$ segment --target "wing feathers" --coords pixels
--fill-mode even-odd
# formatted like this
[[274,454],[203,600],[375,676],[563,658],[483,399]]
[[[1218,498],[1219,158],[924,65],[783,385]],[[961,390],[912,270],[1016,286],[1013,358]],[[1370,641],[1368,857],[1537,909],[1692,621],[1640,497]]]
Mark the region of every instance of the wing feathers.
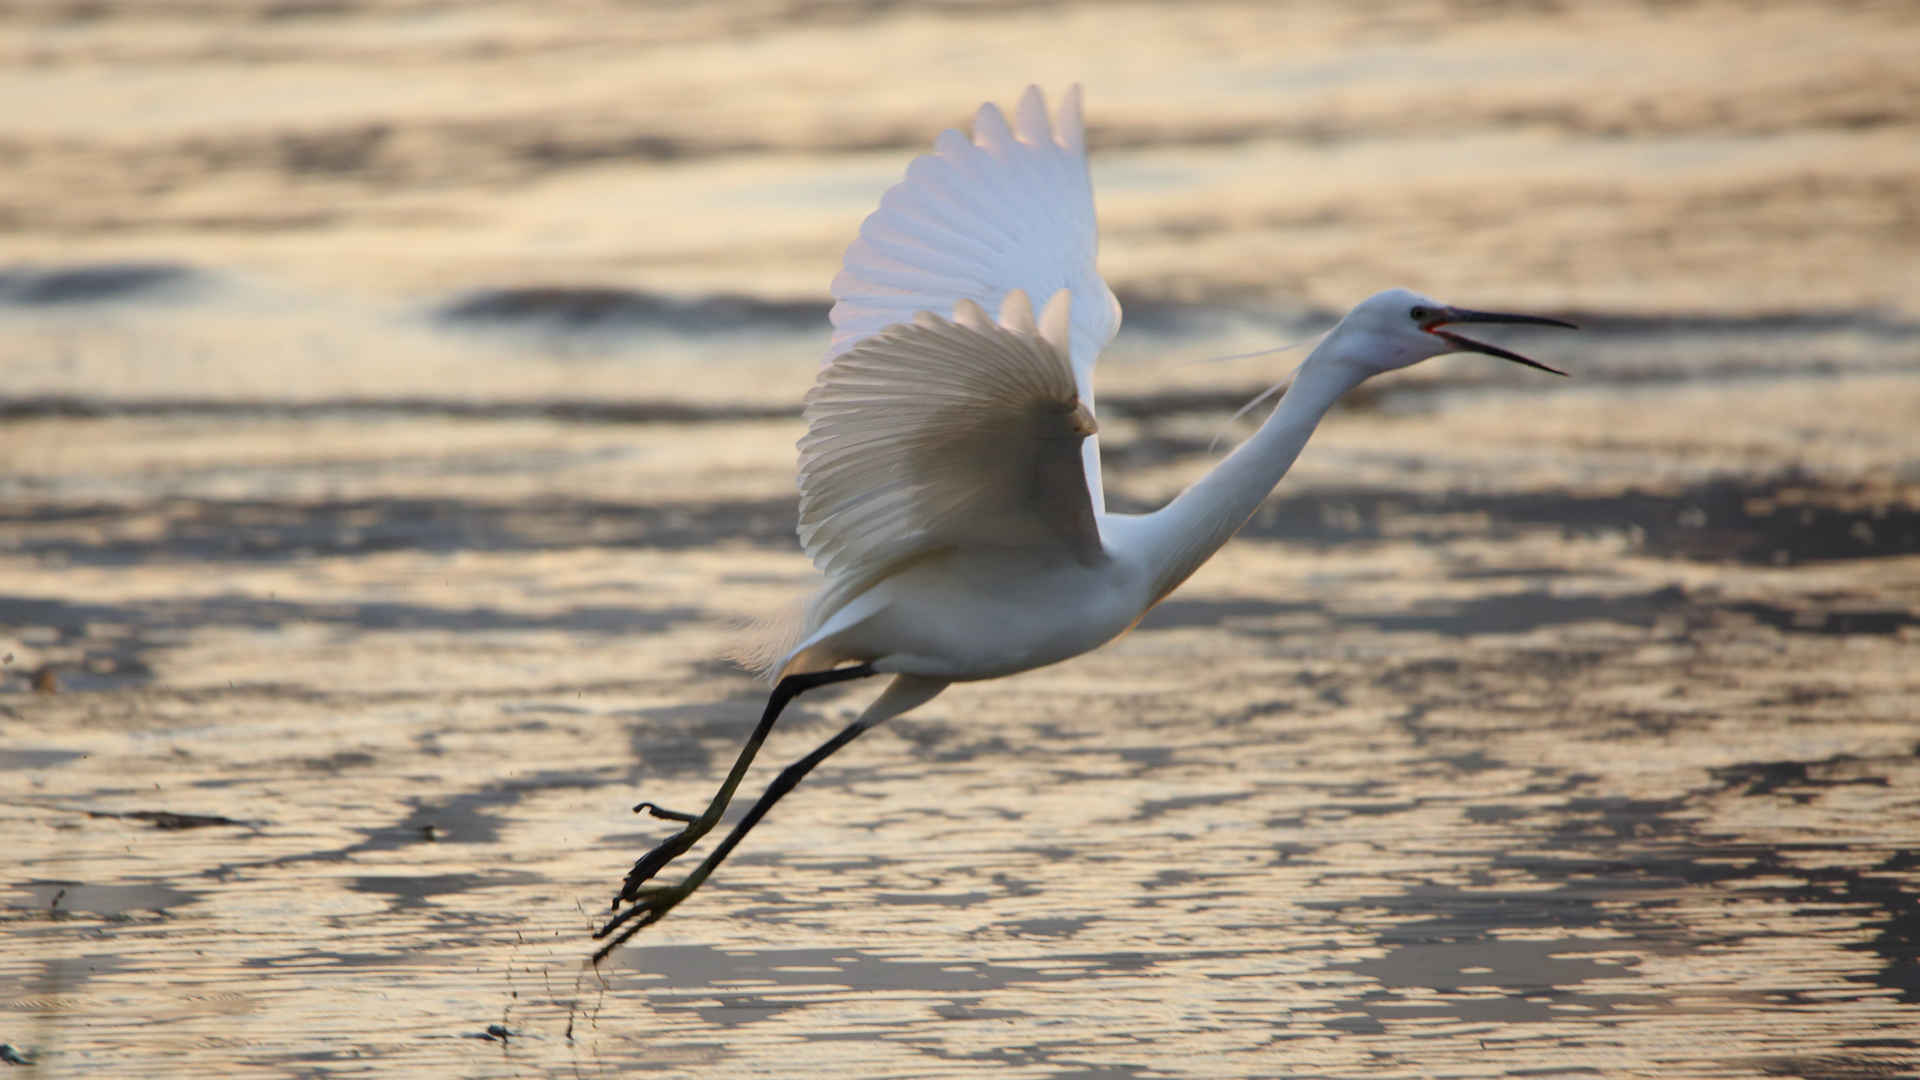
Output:
[[1054,142],[1054,134],[1051,122],[1047,115],[1044,100],[1037,86],[1030,85],[1022,95],[1017,107],[1016,124],[1020,139],[1036,145],[1046,145]]
[[1061,290],[1051,298],[1042,313],[1038,332],[1047,343],[1063,354],[1070,352],[1072,323],[1071,294],[1069,290]]
[[1073,84],[1062,98],[1059,110],[1058,140],[1063,147],[1074,154],[1084,157],[1085,151],[1082,91],[1078,84]]
[[1071,297],[1063,290],[1051,299],[1037,325],[1030,301],[1017,289],[1006,297],[997,322],[972,300],[960,300],[950,321],[926,312],[869,338],[829,363],[806,398],[807,433],[800,441],[800,536],[807,553],[836,583],[881,573],[902,561],[950,546],[1054,548],[1073,558],[1092,562],[1102,555],[1080,456],[1080,442],[1093,430],[1062,344],[1071,321]]
[[985,103],[976,111],[974,145],[986,147],[1002,147],[1016,140],[997,104]]
[[1002,325],[1018,334],[1035,335],[1038,331],[1035,325],[1032,307],[1025,293],[1017,289],[1008,293],[1001,306],[999,320]]
[[973,139],[949,129],[935,139],[933,152],[917,158],[863,226],[832,286],[834,332],[830,357],[920,310],[949,311],[963,297],[994,308],[1012,288],[1043,297],[1069,287],[1075,294],[1076,323],[1071,357],[1082,395],[1090,397],[1093,360],[1119,327],[1119,310],[1095,266],[1097,234],[1086,164],[1080,90],[1070,88],[1051,119],[1039,89],[1030,86],[1017,104],[1013,126],[997,106],[984,104],[975,116]]
[[[917,158],[862,225],[833,283],[831,360],[923,311],[954,312],[963,299],[997,311],[1012,290],[1043,298],[1071,289],[1074,299],[1065,332],[1042,336],[1068,354],[1081,404],[1092,410],[1094,361],[1119,328],[1120,307],[1096,269],[1097,229],[1086,161],[1080,88],[1070,88],[1051,117],[1039,88],[1028,87],[1009,117],[994,104],[983,105],[975,114],[971,138],[951,129],[935,138],[932,152]],[[1096,441],[1084,444],[1081,473],[1096,508],[1104,508]]]

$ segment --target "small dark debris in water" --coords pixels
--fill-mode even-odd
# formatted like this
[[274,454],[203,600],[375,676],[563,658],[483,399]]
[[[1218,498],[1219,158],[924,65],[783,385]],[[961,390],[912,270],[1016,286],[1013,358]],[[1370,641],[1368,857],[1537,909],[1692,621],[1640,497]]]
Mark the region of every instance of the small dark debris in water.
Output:
[[505,1025],[496,1023],[488,1026],[485,1031],[471,1036],[478,1039],[508,1043],[513,1034]]
[[0,1061],[10,1065],[23,1066],[30,1066],[36,1063],[31,1056],[17,1049],[10,1044],[0,1043]]
[[185,814],[168,811],[143,810],[128,812],[86,811],[89,816],[97,818],[124,819],[145,821],[161,830],[182,830],[214,826],[246,826],[245,822],[218,815],[194,814]]

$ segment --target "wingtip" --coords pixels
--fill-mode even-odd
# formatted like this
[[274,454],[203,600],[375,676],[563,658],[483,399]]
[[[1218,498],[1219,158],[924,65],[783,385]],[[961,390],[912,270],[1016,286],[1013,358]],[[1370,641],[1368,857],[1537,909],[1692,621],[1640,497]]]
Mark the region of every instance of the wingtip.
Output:
[[975,145],[984,148],[1003,146],[1014,140],[1013,132],[999,106],[991,101],[981,104],[975,115],[973,141]]
[[1037,333],[1031,301],[1025,291],[1017,288],[1009,291],[1004,298],[1000,307],[999,324],[1006,329],[1019,333],[1032,334]]
[[951,158],[967,151],[973,145],[965,134],[955,129],[946,129],[936,136],[933,143],[933,149],[935,154]]
[[1060,101],[1055,128],[1057,141],[1069,150],[1085,153],[1085,141],[1082,84],[1076,82],[1070,85]]
[[1039,319],[1039,335],[1050,345],[1063,355],[1071,355],[1071,289],[1063,288],[1054,293],[1046,303]]
[[993,321],[982,306],[971,299],[963,298],[955,305],[953,323],[975,329],[982,329],[993,325]]
[[977,146],[992,147],[1016,140],[1036,145],[1051,143],[1075,152],[1085,152],[1083,84],[1077,82],[1070,84],[1061,98],[1057,111],[1049,115],[1044,92],[1038,84],[1028,84],[1019,98],[1011,125],[998,105],[992,102],[983,103],[976,112],[972,143]]
[[1016,111],[1016,121],[1018,134],[1023,141],[1038,146],[1044,146],[1054,143],[1053,125],[1047,111],[1044,94],[1037,84],[1029,84],[1021,96]]

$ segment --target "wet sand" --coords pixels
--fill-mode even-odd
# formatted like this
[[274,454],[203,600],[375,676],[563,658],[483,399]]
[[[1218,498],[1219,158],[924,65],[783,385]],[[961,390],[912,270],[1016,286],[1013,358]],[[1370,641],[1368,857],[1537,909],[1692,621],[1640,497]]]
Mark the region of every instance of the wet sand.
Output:
[[[0,885],[0,1038],[45,1075],[506,1075],[1883,1077],[1920,1071],[1920,316],[1909,285],[1920,196],[1910,8],[1286,9],[1246,6],[1004,8],[425,6],[390,3],[14,8],[0,66],[11,168],[0,179],[0,319],[10,351],[0,419],[0,803],[15,870]],[[590,934],[627,865],[666,830],[630,805],[704,800],[757,713],[763,688],[721,660],[742,620],[791,600],[811,574],[792,537],[796,407],[825,341],[823,287],[858,218],[918,147],[980,97],[1086,80],[1110,274],[1129,312],[1100,386],[1110,500],[1152,507],[1208,467],[1235,408],[1299,356],[1195,362],[1310,335],[1366,290],[1401,282],[1461,301],[1575,313],[1583,333],[1503,338],[1577,373],[1567,382],[1459,356],[1371,384],[1325,423],[1294,472],[1238,539],[1128,637],[1073,663],[948,693],[822,765],[694,900],[593,972]],[[773,737],[754,785],[828,735],[872,689],[803,698]]]

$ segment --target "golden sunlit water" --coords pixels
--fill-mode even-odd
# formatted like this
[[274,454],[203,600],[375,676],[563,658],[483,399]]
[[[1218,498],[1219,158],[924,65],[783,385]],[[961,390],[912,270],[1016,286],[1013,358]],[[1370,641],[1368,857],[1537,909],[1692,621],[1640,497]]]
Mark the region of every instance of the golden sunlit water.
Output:
[[[0,880],[0,1053],[25,1076],[1893,1077],[1920,1070],[1920,293],[1920,19],[1911,5],[1009,4],[36,0],[0,11],[0,806],[11,870]],[[826,345],[826,287],[860,219],[918,151],[982,100],[1085,84],[1105,270],[1128,314],[1098,383],[1110,502],[1157,506],[1250,428],[1231,414],[1305,354],[1212,359],[1308,340],[1369,291],[1403,284],[1464,305],[1566,314],[1584,329],[1500,339],[1575,374],[1566,381],[1465,355],[1371,382],[1333,416],[1243,535],[1124,639],[1066,665],[952,690],[820,766],[696,896],[594,971],[591,934],[630,863],[673,828],[630,807],[701,805],[758,714],[765,689],[722,660],[746,620],[786,606],[811,579],[792,532],[798,407]],[[750,788],[828,736],[874,689],[804,696],[776,729]]]

